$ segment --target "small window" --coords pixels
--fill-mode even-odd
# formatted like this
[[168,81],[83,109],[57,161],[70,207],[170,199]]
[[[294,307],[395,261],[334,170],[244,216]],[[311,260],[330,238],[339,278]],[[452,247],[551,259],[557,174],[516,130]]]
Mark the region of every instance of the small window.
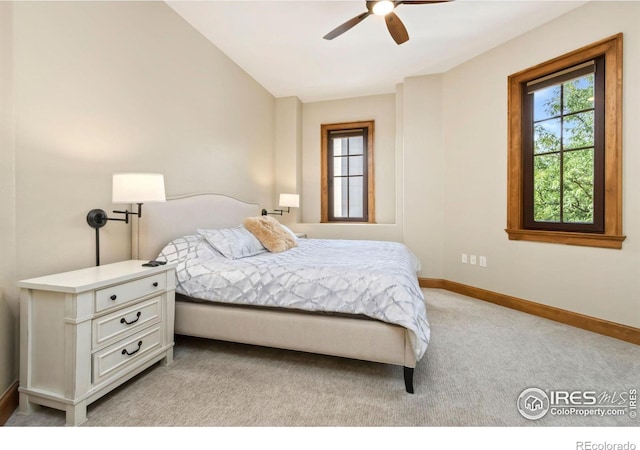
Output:
[[622,230],[622,33],[510,76],[508,84],[508,114],[509,120],[507,232],[510,239],[613,248],[621,248],[623,239]]
[[322,137],[322,207],[321,216],[322,222],[374,222],[373,151],[374,121],[323,125],[321,129]]

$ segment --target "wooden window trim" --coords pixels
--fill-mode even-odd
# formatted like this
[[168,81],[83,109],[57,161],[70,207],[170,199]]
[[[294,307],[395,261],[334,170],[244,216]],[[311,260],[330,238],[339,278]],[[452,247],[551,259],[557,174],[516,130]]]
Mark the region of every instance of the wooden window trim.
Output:
[[[349,122],[334,124],[321,124],[321,223],[375,223],[375,203],[374,150],[374,141],[375,123],[372,119],[371,121]],[[330,131],[339,131],[359,128],[367,128],[367,187],[368,217],[368,221],[343,221],[329,220],[329,195],[328,176],[329,172],[328,163],[328,135]]]
[[[605,97],[604,93],[605,79],[604,75],[595,77],[594,94],[596,100],[594,106],[595,117],[594,124],[595,129],[593,146],[594,162],[594,175],[593,179],[594,193],[593,199],[594,203],[593,223],[571,223],[561,222],[555,223],[535,222],[534,215],[533,190],[534,158],[523,158],[523,172],[526,176],[523,180],[524,228],[552,231],[558,231],[600,233],[604,232],[604,145]],[[574,67],[568,68],[562,75],[553,74],[545,81],[535,84],[534,89],[551,86],[572,79],[576,76],[591,73],[596,74],[596,70],[601,70],[605,68],[604,55],[592,60],[589,66],[579,65],[577,71]],[[530,91],[528,85],[523,85],[523,99],[524,103],[523,122],[528,124],[533,122],[533,97],[526,94]],[[523,143],[523,154],[534,153],[533,146],[534,127],[529,128],[525,127],[522,134],[527,142]],[[566,149],[562,142],[556,154],[565,155],[577,149]],[[567,117],[562,109],[557,117]],[[560,205],[563,210],[562,199]]]
[[[512,75],[508,79],[508,99],[507,218],[507,231],[509,239],[597,247],[621,249],[624,238],[622,231],[622,37],[621,33]],[[604,233],[591,233],[560,231],[533,230],[524,228],[523,199],[522,116],[523,112],[522,85],[528,82],[602,55],[606,57],[605,88],[605,168]]]

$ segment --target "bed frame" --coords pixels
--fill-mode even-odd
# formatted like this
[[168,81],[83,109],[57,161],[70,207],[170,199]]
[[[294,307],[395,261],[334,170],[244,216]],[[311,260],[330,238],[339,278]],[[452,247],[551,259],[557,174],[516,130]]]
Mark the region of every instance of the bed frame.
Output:
[[[413,374],[416,363],[408,332],[405,328],[375,320],[337,316],[321,315],[303,312],[199,302],[195,302],[176,294],[175,329],[176,334],[328,355],[403,366],[406,392],[413,393]],[[184,235],[195,234],[197,228],[212,229],[238,226],[247,217],[260,215],[259,205],[238,200],[225,195],[205,193],[170,198],[164,203],[145,203],[142,218],[133,222],[132,233],[133,259],[154,260],[166,244],[176,238]]]

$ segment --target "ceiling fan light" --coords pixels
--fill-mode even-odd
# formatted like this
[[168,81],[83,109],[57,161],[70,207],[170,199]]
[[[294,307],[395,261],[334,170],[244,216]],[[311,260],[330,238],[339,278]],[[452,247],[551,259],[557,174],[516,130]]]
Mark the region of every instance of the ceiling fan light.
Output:
[[381,0],[383,1],[378,1],[373,7],[372,9],[373,13],[380,16],[384,16],[393,11],[395,6],[393,2],[388,0]]

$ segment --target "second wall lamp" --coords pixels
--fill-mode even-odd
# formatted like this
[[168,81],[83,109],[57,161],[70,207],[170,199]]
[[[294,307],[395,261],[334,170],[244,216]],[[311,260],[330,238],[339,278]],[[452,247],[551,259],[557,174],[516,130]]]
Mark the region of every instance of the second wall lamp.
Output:
[[286,210],[282,209],[275,209],[275,212],[269,212],[268,213],[266,209],[262,209],[262,217],[268,214],[273,215],[283,215],[284,212],[290,213],[290,208],[294,207],[295,208],[299,207],[299,194],[289,194],[285,193],[280,195],[279,200],[279,206],[282,208],[286,207]]

